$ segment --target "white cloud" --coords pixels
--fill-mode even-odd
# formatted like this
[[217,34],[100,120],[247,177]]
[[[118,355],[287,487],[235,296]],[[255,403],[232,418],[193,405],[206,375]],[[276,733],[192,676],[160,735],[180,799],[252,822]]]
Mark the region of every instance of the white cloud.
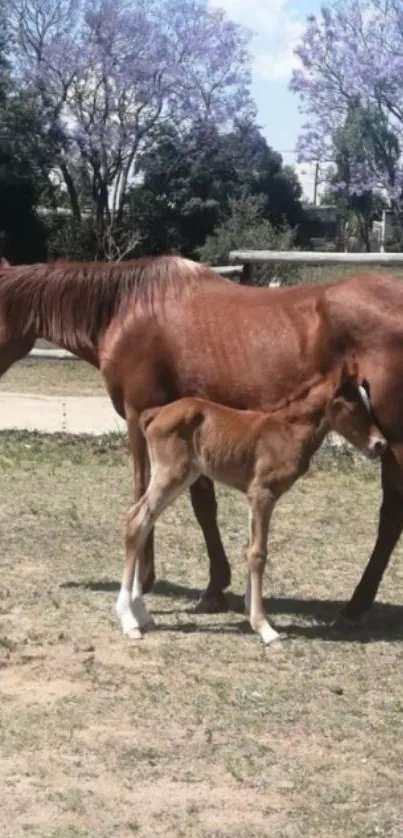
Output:
[[256,55],[254,62],[254,68],[255,76],[262,79],[271,80],[288,80],[292,72],[298,65],[298,60],[294,53],[295,48],[300,39],[304,29],[304,25],[299,21],[295,19],[288,19],[283,21],[281,36],[281,43],[277,43],[265,53],[259,51]]
[[230,18],[252,30],[254,34],[251,46],[253,57],[253,69],[255,79],[272,80],[278,81],[289,79],[292,71],[297,65],[298,61],[293,51],[300,38],[304,28],[304,24],[290,4],[289,0],[209,0],[212,6],[224,8]]

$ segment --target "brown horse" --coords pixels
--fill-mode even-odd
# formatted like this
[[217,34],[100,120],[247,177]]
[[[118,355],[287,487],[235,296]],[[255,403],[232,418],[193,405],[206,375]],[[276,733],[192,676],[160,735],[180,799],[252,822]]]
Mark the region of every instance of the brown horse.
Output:
[[[56,264],[0,268],[0,374],[30,350],[39,336],[66,348],[100,368],[115,408],[127,421],[135,475],[135,501],[143,495],[148,481],[145,442],[139,427],[139,415],[144,409],[186,396],[203,397],[234,408],[267,410],[330,365],[335,365],[355,349],[361,374],[371,381],[371,399],[378,422],[391,444],[382,464],[383,497],[377,542],[362,580],[345,612],[349,618],[358,617],[371,606],[384,570],[403,527],[403,284],[386,276],[364,275],[326,286],[307,285],[284,289],[265,289],[241,287],[223,279],[205,267],[173,256],[124,263]],[[204,535],[210,562],[210,580],[199,609],[212,610],[225,606],[223,591],[230,582],[230,570],[218,531],[213,483],[204,477],[190,487],[193,508]],[[322,358],[312,349],[312,325],[318,298],[322,297],[330,314],[330,357]],[[151,586],[154,573],[152,539],[148,543],[144,591]]]
[[380,457],[387,449],[387,442],[374,423],[365,381],[359,383],[357,366],[352,358],[351,363],[343,362],[341,369],[315,378],[312,384],[268,413],[235,410],[203,399],[188,397],[164,406],[147,410],[140,416],[140,426],[146,438],[151,474],[147,491],[133,508],[127,522],[124,572],[116,609],[123,632],[134,640],[141,639],[143,628],[151,627],[153,622],[140,595],[131,600],[135,574],[142,561],[142,548],[149,533],[164,510],[202,475],[246,493],[249,507],[250,541],[247,558],[248,576],[246,603],[252,629],[258,632],[266,646],[280,638],[265,616],[262,599],[263,577],[267,556],[267,541],[271,516],[277,501],[308,469],[312,457],[330,429],[338,432],[370,458]]

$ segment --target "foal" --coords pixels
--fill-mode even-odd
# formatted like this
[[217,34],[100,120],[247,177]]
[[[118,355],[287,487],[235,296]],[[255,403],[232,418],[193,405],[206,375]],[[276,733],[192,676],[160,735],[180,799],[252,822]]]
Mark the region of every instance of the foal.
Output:
[[202,475],[246,493],[249,506],[250,542],[247,555],[248,579],[246,602],[252,629],[259,633],[266,645],[280,637],[263,614],[262,583],[267,554],[267,541],[270,518],[276,502],[309,467],[310,460],[330,429],[337,431],[370,458],[380,457],[387,447],[386,441],[372,419],[367,382],[358,385],[356,363],[345,364],[317,381],[293,400],[288,400],[269,413],[236,410],[198,398],[184,398],[161,408],[152,408],[141,414],[140,425],[146,439],[151,469],[151,478],[147,491],[128,516],[126,531],[126,556],[122,585],[116,608],[123,632],[133,639],[141,638],[141,630],[153,624],[141,596],[130,602],[134,576],[138,577],[143,547],[150,531],[163,510]]

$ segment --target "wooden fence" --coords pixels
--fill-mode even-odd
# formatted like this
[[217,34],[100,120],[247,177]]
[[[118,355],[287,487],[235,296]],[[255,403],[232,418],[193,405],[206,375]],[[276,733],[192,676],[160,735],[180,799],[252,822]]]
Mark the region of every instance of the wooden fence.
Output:
[[[307,265],[315,266],[322,265],[397,266],[403,267],[403,253],[382,252],[366,253],[325,252],[307,251],[255,251],[231,251],[229,255],[231,265],[214,267],[213,270],[222,276],[227,277],[239,276],[241,284],[251,284],[253,279],[253,266],[274,263],[278,264]],[[38,360],[81,360],[66,350],[58,349],[49,349],[35,348],[29,353],[29,357]]]

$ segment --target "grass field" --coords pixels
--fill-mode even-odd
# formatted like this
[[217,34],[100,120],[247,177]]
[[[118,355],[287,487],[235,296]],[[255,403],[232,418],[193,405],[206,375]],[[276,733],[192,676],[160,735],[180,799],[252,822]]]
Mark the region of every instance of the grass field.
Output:
[[221,491],[219,496],[222,530],[234,573],[230,614],[209,617],[187,613],[208,573],[205,552],[186,497],[166,512],[158,525],[156,537],[158,584],[149,600],[158,628],[135,646],[121,637],[113,614],[119,584],[123,517],[131,498],[130,472],[125,445],[116,439],[85,442],[23,434],[0,435],[2,549],[0,595],[0,833],[3,838],[118,838],[162,836],[166,838],[401,838],[403,831],[401,776],[403,759],[401,674],[403,658],[403,563],[398,549],[367,628],[339,634],[326,625],[352,590],[374,541],[379,495],[378,467],[363,464],[353,470],[350,460],[319,462],[277,508],[271,540],[271,568],[267,575],[268,611],[286,639],[279,646],[265,650],[242,615],[243,559],[247,525],[243,496]]
[[80,361],[59,361],[25,360],[14,364],[0,380],[0,391],[31,393],[39,395],[55,395],[65,396],[69,395],[82,396],[107,394],[99,371],[87,363]]

